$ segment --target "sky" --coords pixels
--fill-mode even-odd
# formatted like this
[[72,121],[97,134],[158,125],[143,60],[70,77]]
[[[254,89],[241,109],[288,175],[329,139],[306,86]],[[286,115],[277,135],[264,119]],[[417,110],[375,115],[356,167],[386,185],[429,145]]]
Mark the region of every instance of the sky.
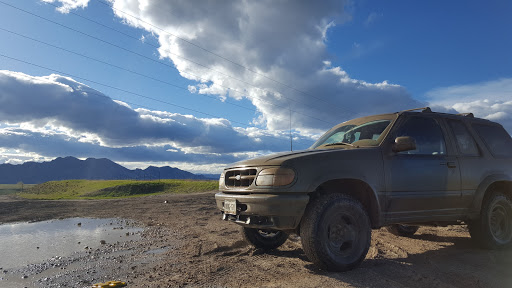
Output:
[[196,173],[218,173],[230,163],[270,153],[290,150],[290,136],[294,150],[307,149],[320,135],[334,125],[357,117],[427,106],[438,112],[473,112],[476,116],[496,121],[512,133],[512,17],[512,2],[505,0],[475,1],[264,1],[78,0],[0,0],[0,153],[0,163],[20,164],[29,161],[48,161],[57,157],[108,158],[130,168],[168,165]]

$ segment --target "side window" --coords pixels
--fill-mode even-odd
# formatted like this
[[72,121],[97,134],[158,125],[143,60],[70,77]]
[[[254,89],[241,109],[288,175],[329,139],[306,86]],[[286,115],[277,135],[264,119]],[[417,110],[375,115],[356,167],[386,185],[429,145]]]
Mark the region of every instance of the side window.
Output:
[[474,124],[472,125],[479,135],[487,147],[495,157],[512,157],[512,139],[510,135],[505,131],[503,127],[496,125]]
[[395,137],[408,136],[414,138],[416,145],[416,150],[401,152],[399,154],[435,155],[446,154],[446,149],[444,137],[440,126],[437,121],[431,118],[415,117],[417,116],[408,118],[406,121],[398,130]]
[[344,137],[345,133],[354,127],[356,126],[354,125],[346,125],[348,126],[343,126],[339,128],[338,129],[335,133],[331,135],[328,139],[324,141],[324,144],[328,144],[333,143],[343,142]]
[[473,156],[478,156],[479,152],[478,148],[473,138],[467,129],[465,125],[461,121],[453,120],[448,120],[448,122],[456,139],[457,145],[460,153],[464,155]]

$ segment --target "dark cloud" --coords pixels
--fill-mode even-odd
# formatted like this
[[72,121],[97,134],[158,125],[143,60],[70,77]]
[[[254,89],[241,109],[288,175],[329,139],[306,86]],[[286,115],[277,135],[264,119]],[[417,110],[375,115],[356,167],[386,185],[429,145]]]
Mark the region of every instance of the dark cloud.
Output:
[[7,149],[15,149],[27,152],[31,152],[48,157],[58,157],[71,155],[76,157],[83,158],[93,157],[98,158],[108,158],[115,161],[124,162],[179,162],[194,163],[199,165],[213,163],[229,163],[239,161],[245,158],[243,154],[237,157],[231,154],[186,154],[180,151],[172,152],[173,147],[167,145],[150,147],[146,146],[122,147],[117,148],[113,147],[107,147],[89,143],[80,142],[76,139],[70,139],[67,135],[59,133],[49,134],[20,129],[4,129],[0,131],[0,147]]
[[204,119],[173,113],[140,109],[135,110],[115,101],[101,93],[69,78],[56,75],[45,77],[35,77],[8,71],[0,71],[0,122],[21,123],[28,122],[41,127],[47,125],[66,128],[72,136],[78,137],[82,134],[93,135],[103,146],[116,147],[159,145],[169,145],[192,152],[196,150],[200,153],[231,153],[263,150],[278,151],[287,146],[287,138],[279,137],[257,129],[253,132],[231,126],[230,122],[224,119]]

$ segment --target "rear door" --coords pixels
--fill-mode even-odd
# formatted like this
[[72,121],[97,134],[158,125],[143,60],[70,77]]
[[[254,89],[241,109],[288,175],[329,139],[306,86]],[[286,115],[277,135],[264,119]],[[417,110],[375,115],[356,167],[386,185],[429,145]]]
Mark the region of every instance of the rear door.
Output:
[[457,208],[464,210],[469,210],[477,188],[480,183],[483,174],[485,174],[481,171],[487,168],[482,167],[485,162],[482,156],[482,150],[477,144],[467,126],[463,121],[454,119],[446,119],[447,124],[455,143],[457,151],[457,157],[461,173],[461,196]]
[[[460,197],[460,173],[457,159],[450,145],[447,145],[447,132],[440,122],[430,115],[415,115],[402,118],[390,134],[388,145],[384,147],[384,158],[386,177],[387,200],[385,208],[387,220],[391,222],[396,221],[419,221],[424,218],[429,219],[447,220],[452,216],[459,213],[456,208]],[[392,151],[392,142],[399,136],[409,136],[415,139],[416,145],[416,150],[396,153]]]

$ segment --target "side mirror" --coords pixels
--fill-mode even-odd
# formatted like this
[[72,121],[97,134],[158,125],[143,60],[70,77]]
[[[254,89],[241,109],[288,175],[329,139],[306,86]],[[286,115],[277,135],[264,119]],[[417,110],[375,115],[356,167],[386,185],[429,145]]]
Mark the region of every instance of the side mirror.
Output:
[[416,144],[415,139],[409,136],[405,136],[401,137],[396,137],[395,142],[392,147],[393,152],[402,152],[407,151],[416,150]]

